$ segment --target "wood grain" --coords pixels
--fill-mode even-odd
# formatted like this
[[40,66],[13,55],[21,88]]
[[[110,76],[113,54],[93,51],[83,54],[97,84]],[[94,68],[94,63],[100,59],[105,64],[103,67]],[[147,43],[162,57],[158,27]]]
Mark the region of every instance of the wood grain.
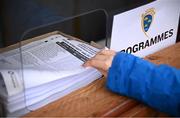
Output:
[[[30,117],[28,116],[35,117],[39,116],[41,117],[46,116],[50,117],[51,116],[69,116],[67,117],[75,116],[84,117],[82,116],[87,116],[91,117],[96,116],[105,116],[103,117],[112,116],[129,116],[127,117],[134,116],[142,116],[140,117],[147,116],[153,117],[158,116],[166,116],[166,115],[148,107],[139,102],[123,96],[118,95],[107,90],[105,86],[105,78],[101,78],[101,79],[95,81],[89,85],[74,92],[54,102],[49,104],[44,107],[37,110],[29,113],[24,116],[25,117]],[[176,43],[178,44],[169,47],[158,52],[145,57],[145,59],[150,61],[156,64],[167,64],[173,66],[177,68],[180,68],[180,43]]]

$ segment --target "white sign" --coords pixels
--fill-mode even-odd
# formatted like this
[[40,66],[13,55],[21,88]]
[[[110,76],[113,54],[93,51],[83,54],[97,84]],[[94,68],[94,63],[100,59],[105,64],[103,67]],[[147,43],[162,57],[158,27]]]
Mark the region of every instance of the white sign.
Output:
[[175,43],[176,41],[178,26],[180,11],[180,0],[158,0],[143,6],[134,9],[114,16],[113,25],[112,31],[111,44],[110,48],[117,51],[123,51],[121,52],[131,53],[137,56],[143,57],[164,48],[169,46]]

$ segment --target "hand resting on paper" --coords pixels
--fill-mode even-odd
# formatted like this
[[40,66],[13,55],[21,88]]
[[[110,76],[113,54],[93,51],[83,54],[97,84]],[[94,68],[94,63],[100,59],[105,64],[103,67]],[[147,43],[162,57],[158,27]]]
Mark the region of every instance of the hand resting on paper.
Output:
[[[88,67],[86,66],[91,66],[97,69],[106,77],[107,77],[106,82],[106,87],[110,90],[116,93],[133,98],[139,101],[141,101],[150,106],[162,112],[168,113],[169,114],[173,116],[180,116],[180,81],[180,70],[170,66],[166,65],[156,65],[141,58],[134,56],[130,54],[120,52],[116,52],[112,50],[102,50],[95,56],[86,62],[83,66]],[[167,98],[169,99],[164,99]]]
[[114,50],[105,49],[103,50],[98,53],[92,58],[82,65],[85,67],[91,66],[97,69],[106,77],[107,77],[108,70],[112,63],[112,61],[116,53]]

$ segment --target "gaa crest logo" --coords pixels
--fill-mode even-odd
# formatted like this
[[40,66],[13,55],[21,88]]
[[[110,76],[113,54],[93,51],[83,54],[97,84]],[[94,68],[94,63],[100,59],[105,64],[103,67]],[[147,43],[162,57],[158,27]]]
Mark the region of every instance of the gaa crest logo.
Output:
[[148,36],[148,34],[147,33],[153,21],[155,13],[155,9],[153,8],[149,8],[151,9],[147,9],[143,15],[142,13],[141,26],[142,24],[142,29],[146,36]]

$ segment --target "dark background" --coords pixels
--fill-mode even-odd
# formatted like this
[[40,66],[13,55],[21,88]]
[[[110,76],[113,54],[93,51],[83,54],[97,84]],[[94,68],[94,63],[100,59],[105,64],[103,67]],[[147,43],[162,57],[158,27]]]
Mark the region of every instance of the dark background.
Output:
[[[96,9],[102,9],[106,10],[108,15],[108,19],[101,15],[96,17],[96,15],[93,16],[93,19],[88,19],[94,22],[87,21],[89,22],[87,23],[77,23],[78,19],[76,23],[77,24],[82,24],[78,34],[76,32],[76,36],[86,41],[90,41],[92,39],[99,39],[105,37],[106,29],[105,31],[106,25],[105,27],[106,20],[108,20],[108,31],[111,31],[112,16],[115,14],[123,12],[128,10],[148,3],[154,1],[152,0],[1,0],[0,15],[0,47],[5,46],[18,42],[21,38],[22,34],[29,29],[55,22],[59,22],[62,21],[67,18]],[[53,30],[53,27],[49,27],[49,30]],[[93,26],[95,21],[97,26]],[[75,26],[77,30],[77,28],[79,26]],[[98,36],[103,36],[101,37]]]

